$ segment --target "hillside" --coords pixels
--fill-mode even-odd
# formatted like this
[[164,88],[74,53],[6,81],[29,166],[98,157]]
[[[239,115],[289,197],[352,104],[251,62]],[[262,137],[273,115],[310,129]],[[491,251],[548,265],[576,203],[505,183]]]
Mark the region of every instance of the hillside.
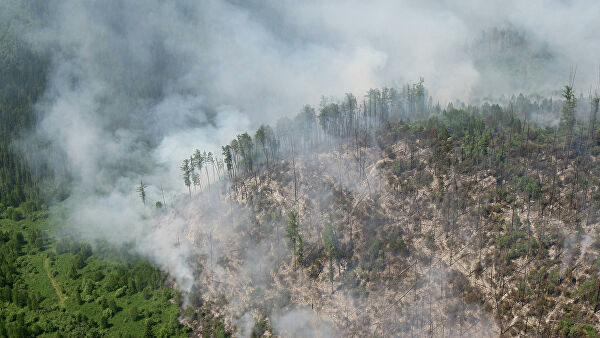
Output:
[[[561,126],[544,126],[522,120],[525,113],[494,105],[447,109],[428,118],[412,120],[383,118],[360,108],[353,123],[341,109],[337,120],[322,130],[324,116],[336,103],[323,107],[311,130],[297,127],[299,118],[284,130],[261,127],[253,140],[248,134],[239,135],[229,147],[223,147],[224,162],[215,161],[216,175],[229,178],[230,183],[220,183],[220,193],[204,191],[193,194],[183,216],[187,221],[186,237],[200,249],[194,305],[222,317],[230,328],[259,336],[271,333],[282,335],[424,336],[555,336],[595,336],[598,329],[599,285],[598,155],[600,150],[595,123],[573,123],[569,130],[568,108],[563,109]],[[593,100],[591,116],[597,114],[597,100]],[[561,103],[569,108],[569,96]],[[201,319],[191,326],[202,327]]]

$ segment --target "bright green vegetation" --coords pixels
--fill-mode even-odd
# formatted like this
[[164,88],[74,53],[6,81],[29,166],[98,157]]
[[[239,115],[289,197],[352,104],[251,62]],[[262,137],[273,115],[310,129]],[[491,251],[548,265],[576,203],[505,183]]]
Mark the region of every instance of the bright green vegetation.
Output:
[[40,156],[27,156],[50,144],[32,142],[27,144],[16,142],[26,131],[34,127],[39,117],[34,107],[45,91],[50,60],[46,52],[22,39],[22,29],[41,25],[47,13],[46,2],[37,0],[27,1],[7,0],[0,2],[0,337],[28,337],[32,336],[71,337],[99,336],[166,337],[185,336],[188,329],[179,324],[178,318],[181,296],[166,284],[166,276],[145,260],[101,243],[95,243],[93,251],[89,244],[79,243],[64,237],[46,218],[47,205],[66,199],[69,185],[57,179],[60,169],[48,167]]
[[180,294],[165,284],[166,276],[143,259],[131,256],[123,252],[111,250],[111,256],[103,254],[111,249],[99,243],[96,255],[90,246],[67,239],[55,240],[53,231],[45,219],[14,221],[0,218],[0,337],[26,337],[30,336],[73,337],[113,336],[120,337],[169,337],[186,336],[187,328],[180,325],[178,321],[179,304],[181,300]]

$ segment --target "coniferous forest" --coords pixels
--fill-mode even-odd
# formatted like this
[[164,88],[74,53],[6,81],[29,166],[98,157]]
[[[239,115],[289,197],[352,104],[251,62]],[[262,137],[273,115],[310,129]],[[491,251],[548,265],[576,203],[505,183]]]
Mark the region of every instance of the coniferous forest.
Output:
[[18,22],[35,20],[30,14],[43,9],[43,2],[11,7],[12,3],[3,4],[2,10],[13,11],[13,20],[7,20],[4,12],[0,26],[0,243],[0,337],[60,336],[101,336],[105,335],[140,336],[184,336],[185,332],[177,321],[178,309],[168,301],[182,297],[164,284],[167,277],[143,259],[124,252],[115,251],[107,244],[98,244],[93,251],[91,246],[56,233],[48,217],[48,201],[62,197],[53,190],[45,189],[52,185],[53,171],[27,154],[35,145],[20,145],[16,143],[19,137],[35,126],[37,118],[34,105],[42,96],[46,86],[49,62],[48,56],[34,50],[18,37],[15,31]]

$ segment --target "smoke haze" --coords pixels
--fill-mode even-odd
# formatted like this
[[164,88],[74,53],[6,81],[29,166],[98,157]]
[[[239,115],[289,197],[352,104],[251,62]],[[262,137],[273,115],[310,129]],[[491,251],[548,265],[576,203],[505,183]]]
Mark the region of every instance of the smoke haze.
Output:
[[[159,1],[84,1],[66,0],[51,3],[42,29],[26,32],[24,38],[51,55],[52,66],[47,91],[37,107],[42,117],[36,130],[28,139],[51,141],[57,153],[42,154],[53,167],[67,169],[71,184],[70,196],[65,203],[69,225],[85,238],[107,239],[115,244],[135,242],[135,248],[172,274],[184,291],[192,287],[195,277],[188,259],[198,253],[188,244],[180,245],[178,235],[196,221],[189,215],[165,215],[157,224],[148,221],[149,208],[142,204],[134,189],[141,179],[150,185],[147,199],[151,204],[162,199],[160,187],[165,187],[168,205],[187,199],[177,166],[196,148],[217,151],[236,134],[297,113],[304,103],[318,104],[321,95],[339,97],[348,91],[360,95],[370,88],[386,86],[398,87],[423,77],[435,101],[468,100],[489,95],[516,94],[520,91],[548,93],[567,83],[570,67],[578,66],[575,89],[584,93],[597,84],[597,69],[600,56],[600,3],[596,1],[459,1],[372,1]],[[280,316],[274,327],[280,332],[298,330],[296,316],[311,317],[304,308]]]
[[[597,80],[595,71],[600,60],[599,22],[600,6],[595,2],[499,2],[483,5],[476,1],[465,1],[456,5],[441,1],[428,1],[417,5],[400,1],[381,1],[369,4],[356,1],[259,2],[245,1],[166,2],[155,1],[53,2],[44,29],[27,33],[27,38],[51,53],[53,64],[49,88],[39,108],[44,114],[37,133],[54,142],[65,154],[68,167],[78,183],[75,189],[112,188],[117,180],[165,171],[169,174],[160,178],[168,186],[176,186],[174,165],[196,148],[217,149],[236,133],[279,118],[294,115],[304,103],[317,103],[321,95],[341,96],[346,92],[362,93],[372,87],[404,85],[422,76],[436,101],[467,100],[475,95],[512,94],[520,90],[547,92],[567,82],[570,67],[577,65],[580,70],[575,86],[585,93]],[[510,67],[533,74],[511,79]],[[515,49],[506,43],[518,39]],[[493,29],[498,27],[505,30],[494,34]],[[158,163],[167,166],[156,170]],[[532,59],[540,62],[530,66]],[[494,35],[499,42],[490,41]]]

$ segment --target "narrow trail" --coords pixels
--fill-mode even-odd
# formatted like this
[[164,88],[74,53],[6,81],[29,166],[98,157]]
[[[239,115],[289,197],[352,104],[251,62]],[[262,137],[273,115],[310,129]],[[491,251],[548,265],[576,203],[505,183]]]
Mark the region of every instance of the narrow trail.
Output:
[[55,280],[50,272],[49,265],[49,258],[45,258],[44,261],[44,268],[49,279],[55,290],[58,297],[59,306],[62,308],[66,307],[65,306],[65,301],[67,298],[62,292],[61,288],[58,282]]

